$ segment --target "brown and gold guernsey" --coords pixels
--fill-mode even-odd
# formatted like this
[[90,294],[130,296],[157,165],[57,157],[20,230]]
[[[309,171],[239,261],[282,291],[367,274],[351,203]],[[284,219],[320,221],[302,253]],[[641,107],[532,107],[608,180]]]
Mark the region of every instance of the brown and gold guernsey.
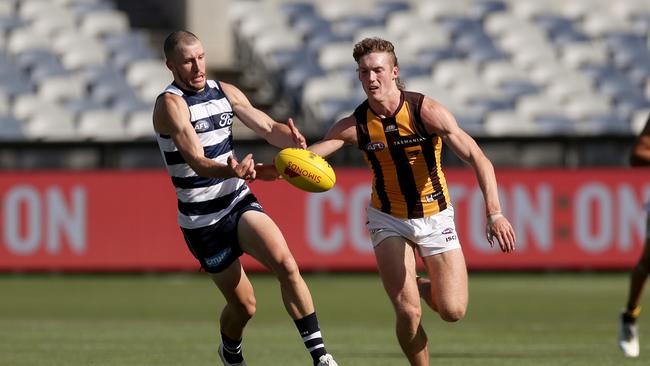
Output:
[[365,153],[365,160],[374,174],[371,201],[372,206],[384,212],[399,218],[418,218],[430,216],[443,210],[451,204],[448,189],[441,167],[441,159],[442,139],[437,135],[428,135],[420,117],[420,110],[425,95],[402,90],[400,104],[394,115],[384,118],[380,117],[370,108],[367,100],[354,111],[359,148]]

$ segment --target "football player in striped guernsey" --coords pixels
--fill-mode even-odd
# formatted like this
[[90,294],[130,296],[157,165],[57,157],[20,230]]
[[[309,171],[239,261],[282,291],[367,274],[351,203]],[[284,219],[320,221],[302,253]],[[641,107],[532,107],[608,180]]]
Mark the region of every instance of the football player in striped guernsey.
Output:
[[[399,343],[411,365],[429,365],[429,357],[427,337],[421,323],[420,297],[446,321],[455,322],[464,317],[468,301],[467,272],[464,258],[454,224],[454,212],[441,163],[441,150],[444,143],[473,168],[486,204],[487,240],[493,245],[495,238],[502,252],[510,253],[515,249],[515,234],[511,225],[502,213],[497,191],[497,182],[492,164],[471,137],[459,127],[451,112],[434,100],[417,92],[404,91],[399,78],[399,68],[393,45],[388,41],[377,38],[367,38],[355,44],[353,56],[358,65],[358,76],[367,98],[351,115],[336,122],[322,140],[308,148],[326,158],[347,143],[359,148],[373,174],[372,192],[368,212],[368,226],[382,283],[396,313],[396,332]],[[416,251],[424,262],[428,278],[416,276]]]
[[[641,310],[640,303],[641,297],[650,269],[650,215],[647,215],[646,232],[645,243],[642,254],[635,266],[631,271],[628,296],[625,310],[620,316],[618,339],[618,343],[619,347],[626,357],[638,357],[640,352],[637,318],[639,317]],[[649,117],[636,142],[632,150],[630,157],[630,164],[634,167],[650,167],[650,117]],[[650,212],[650,201],[646,205],[646,211]]]
[[157,99],[154,109],[153,121],[157,140],[168,172],[177,194],[179,224],[188,248],[222,293],[227,302],[220,316],[221,343],[217,351],[225,366],[246,366],[242,350],[243,329],[256,311],[256,303],[253,288],[238,258],[245,252],[257,260],[278,278],[283,302],[312,358],[314,366],[336,366],[336,362],[326,350],[309,290],[280,230],[264,210],[247,186],[246,181],[261,178],[276,179],[277,173],[272,165],[256,165],[250,153],[240,160],[236,159],[233,152],[232,122],[235,115],[249,128],[278,148],[293,147],[305,147],[305,140],[290,120],[285,124],[277,122],[251,104],[244,94],[232,84],[206,79],[204,46],[195,35],[186,31],[175,31],[168,36],[164,44],[166,63],[173,76],[173,81]]

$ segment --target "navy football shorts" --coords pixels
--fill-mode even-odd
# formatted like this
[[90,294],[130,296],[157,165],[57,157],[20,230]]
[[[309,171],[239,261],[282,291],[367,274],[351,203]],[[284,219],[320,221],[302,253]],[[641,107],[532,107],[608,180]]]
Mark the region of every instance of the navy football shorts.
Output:
[[243,254],[238,241],[237,228],[239,219],[244,212],[251,210],[264,212],[261,206],[253,194],[249,194],[235,205],[229,213],[216,223],[212,225],[195,229],[180,228],[190,251],[199,262],[204,270],[209,273],[219,273],[225,269]]

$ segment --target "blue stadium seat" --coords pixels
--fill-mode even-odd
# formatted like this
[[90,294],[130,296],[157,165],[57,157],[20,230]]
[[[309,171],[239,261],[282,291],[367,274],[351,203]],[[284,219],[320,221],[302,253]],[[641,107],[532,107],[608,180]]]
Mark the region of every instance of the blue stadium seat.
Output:
[[535,123],[538,127],[540,134],[545,135],[551,135],[560,136],[571,135],[575,133],[576,129],[575,130],[576,121],[573,120],[565,116],[557,115],[542,115],[534,119]]
[[502,12],[507,10],[508,6],[505,1],[491,0],[486,0],[484,1],[475,1],[471,3],[470,8],[470,14],[471,14],[479,19],[483,19],[492,13],[498,12]]
[[20,141],[28,139],[23,129],[23,124],[17,119],[10,115],[0,115],[0,141]]
[[309,2],[289,2],[280,4],[279,10],[288,16],[289,22],[291,25],[303,18],[311,17],[316,15],[316,9],[313,3]]
[[411,9],[411,3],[405,0],[401,1],[380,1],[373,7],[371,11],[374,17],[382,20],[382,22],[385,22],[389,15],[396,12],[405,11]]
[[[650,27],[650,15],[632,3],[608,3],[603,1],[547,2],[512,0],[479,0],[455,2],[402,0],[369,0],[362,8],[344,0],[321,2],[309,0],[282,0],[264,3],[264,16],[251,14],[255,2],[235,6],[234,27],[242,64],[260,71],[262,80],[276,80],[280,90],[296,101],[315,104],[302,106],[316,125],[327,124],[350,103],[349,99],[324,94],[322,99],[302,100],[306,85],[323,76],[342,78],[356,84],[356,66],[351,58],[352,45],[361,37],[378,35],[394,41],[400,60],[401,76],[408,83],[441,99],[469,126],[484,134],[583,134],[576,126],[592,126],[600,131],[626,131],[626,123],[618,123],[649,106],[647,91],[650,80],[650,55],[647,32]],[[259,44],[280,28],[298,37],[291,42]],[[110,46],[112,62],[124,66],[129,65],[128,56],[119,54]],[[621,20],[609,19],[607,11],[617,11]],[[353,100],[365,97],[355,88]],[[91,93],[100,94],[92,83]]]

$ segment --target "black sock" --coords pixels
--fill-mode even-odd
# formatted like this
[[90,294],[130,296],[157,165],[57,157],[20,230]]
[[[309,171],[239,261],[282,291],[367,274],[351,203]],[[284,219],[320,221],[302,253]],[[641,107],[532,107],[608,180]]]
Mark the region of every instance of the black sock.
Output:
[[626,310],[623,314],[623,321],[626,323],[635,323],[637,319],[640,314],[641,310],[640,306],[634,306],[630,304],[627,304]]
[[315,365],[318,363],[319,358],[327,353],[324,344],[318,323],[316,313],[313,313],[301,319],[294,320],[298,330],[306,347],[310,353]]
[[228,363],[239,363],[243,362],[242,339],[238,340],[234,340],[225,335],[222,331],[221,333],[222,340],[223,346],[223,355]]

